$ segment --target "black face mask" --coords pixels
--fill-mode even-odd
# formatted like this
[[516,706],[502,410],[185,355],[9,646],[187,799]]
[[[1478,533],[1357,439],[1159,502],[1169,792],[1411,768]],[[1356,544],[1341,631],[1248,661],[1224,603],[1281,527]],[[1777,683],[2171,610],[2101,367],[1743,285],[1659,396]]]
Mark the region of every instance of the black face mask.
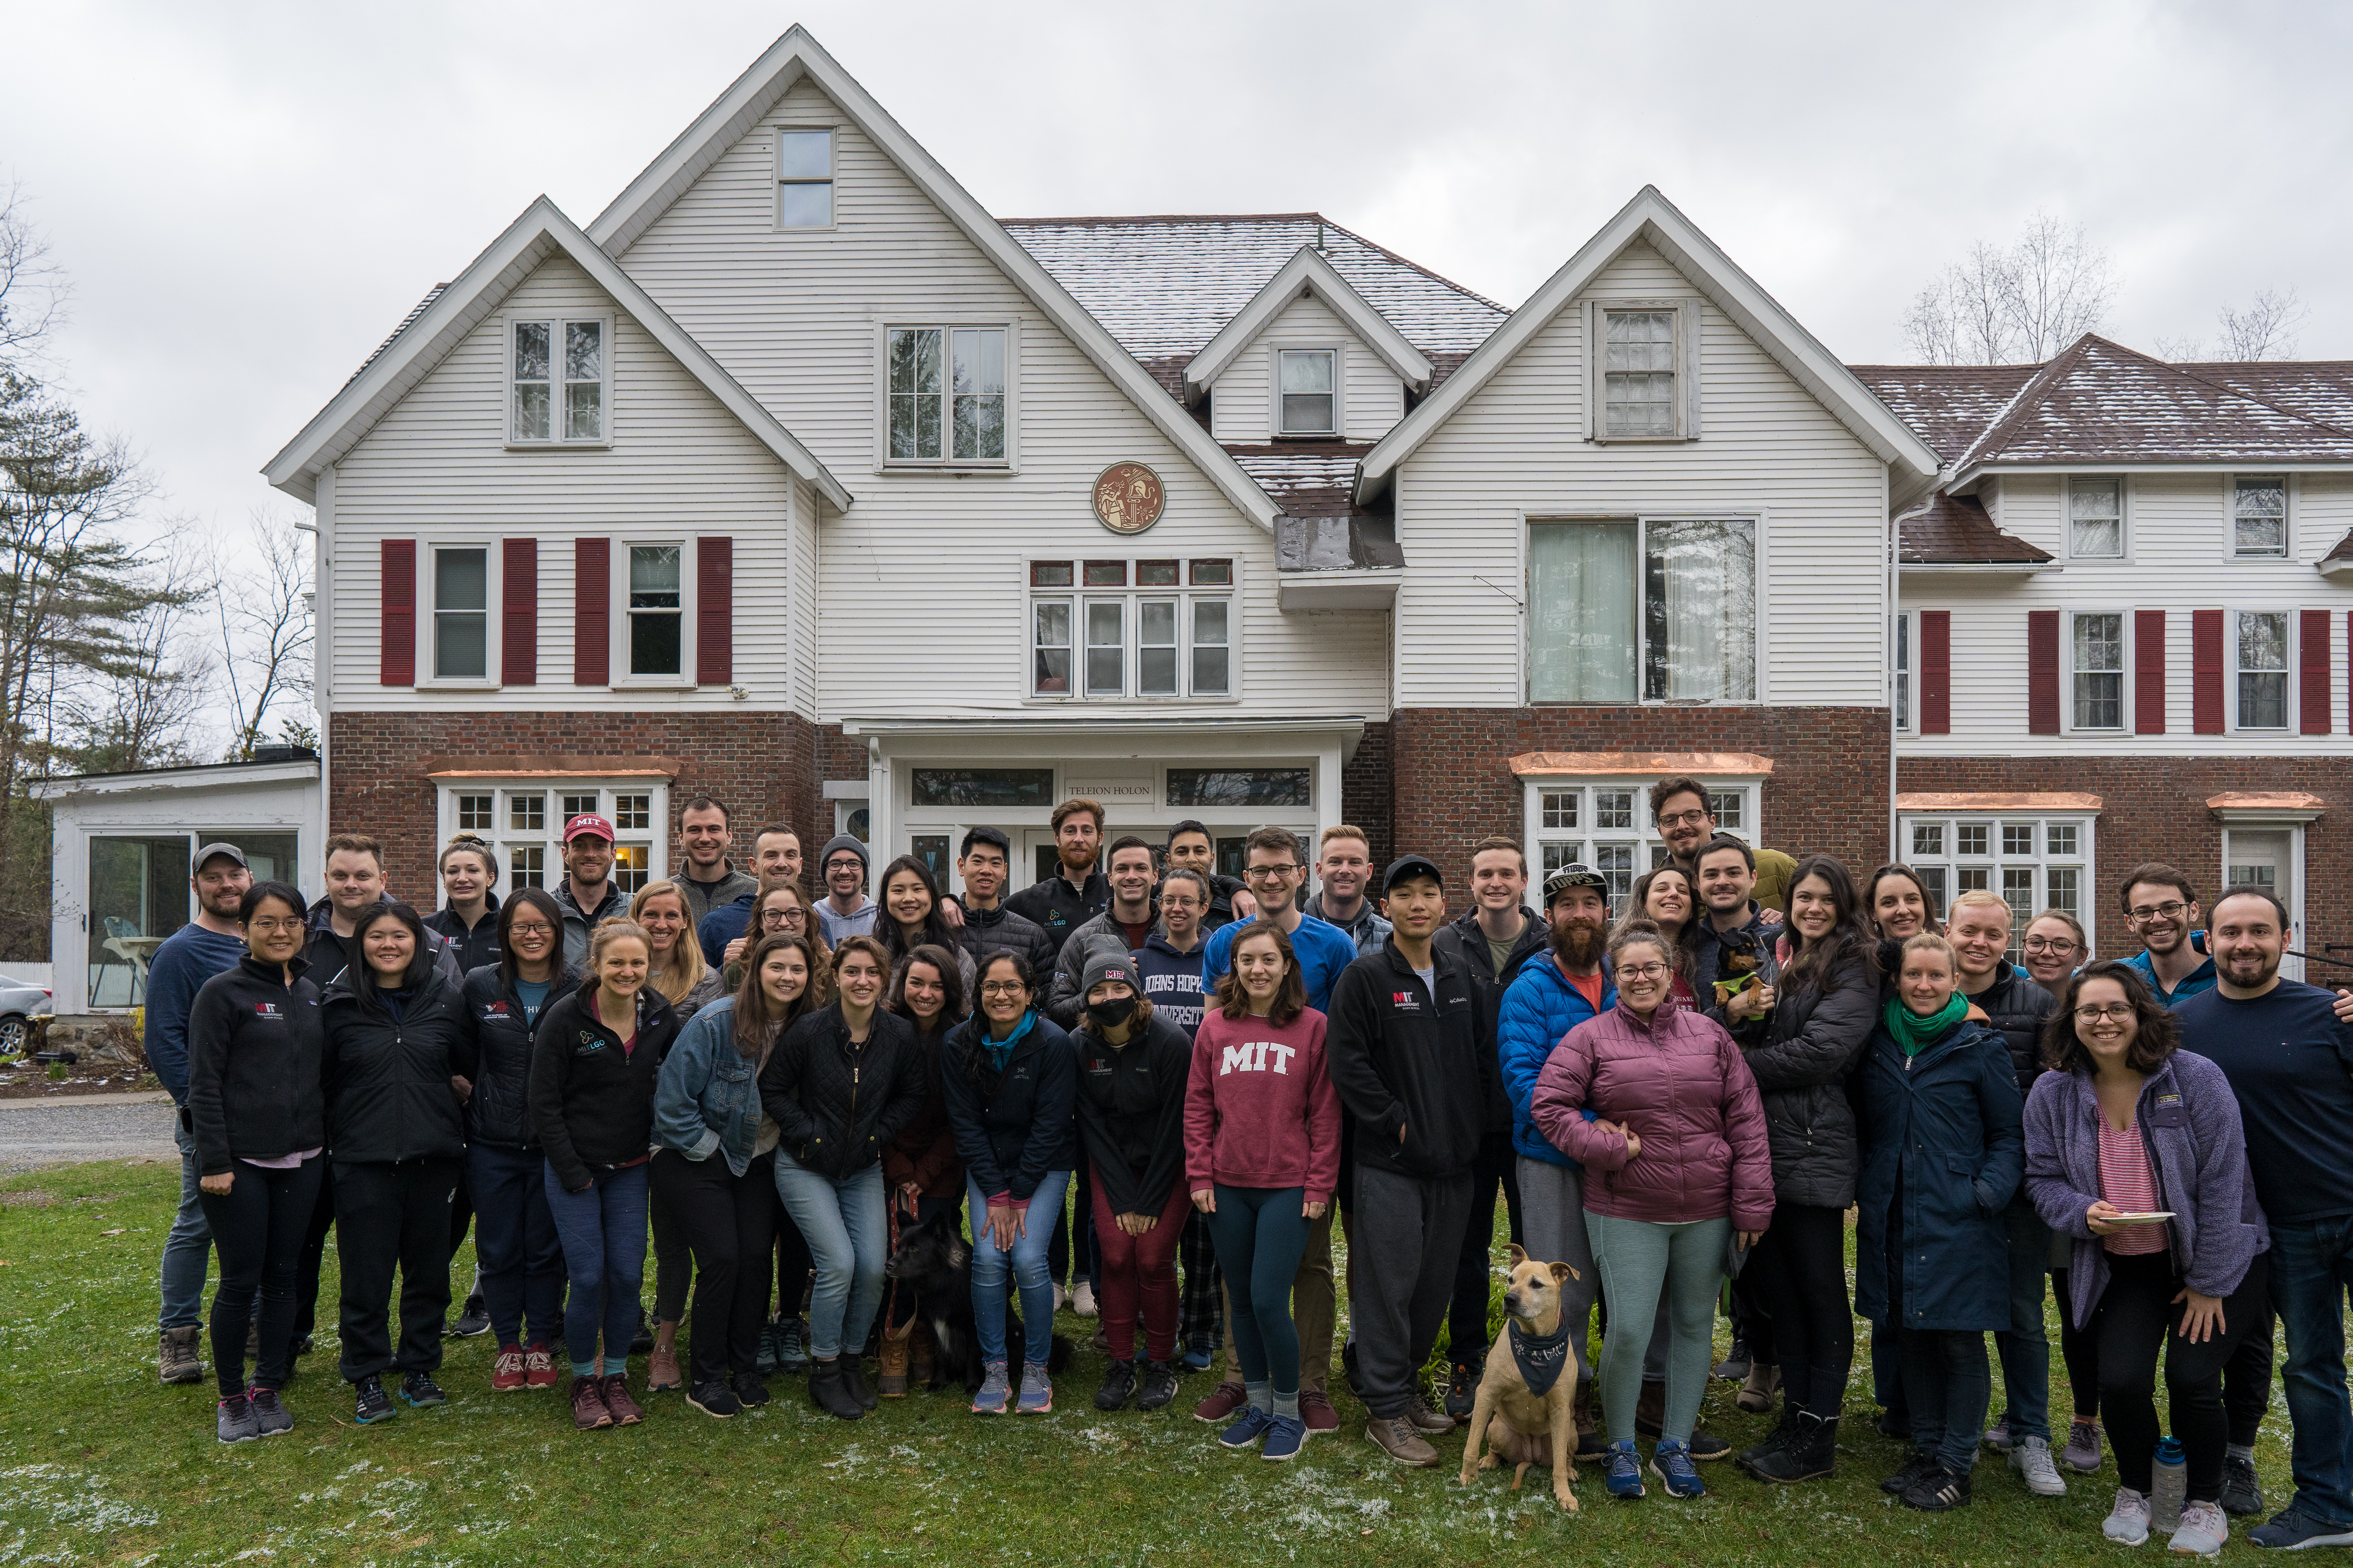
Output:
[[1130,995],[1114,998],[1099,1003],[1088,1003],[1085,1010],[1090,1019],[1101,1027],[1114,1028],[1125,1025],[1134,1016],[1136,1005],[1136,998]]

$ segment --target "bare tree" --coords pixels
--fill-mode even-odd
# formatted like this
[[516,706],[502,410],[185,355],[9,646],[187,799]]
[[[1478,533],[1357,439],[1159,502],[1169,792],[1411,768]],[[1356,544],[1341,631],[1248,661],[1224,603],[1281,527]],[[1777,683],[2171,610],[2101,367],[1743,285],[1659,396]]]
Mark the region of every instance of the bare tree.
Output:
[[2016,244],[2005,248],[1979,241],[1964,262],[1949,264],[1938,279],[1917,295],[1900,323],[1915,357],[1927,363],[2039,363],[2101,323],[2119,288],[2110,258],[2088,243],[2084,229],[2038,211],[2030,220]]
[[2234,362],[2295,358],[2299,343],[2295,332],[2310,313],[2293,286],[2284,293],[2267,287],[2258,291],[2253,303],[2242,310],[2225,304],[2218,312],[2223,356]]
[[[240,552],[237,572],[223,570],[214,599],[218,625],[220,661],[233,717],[228,760],[249,760],[257,747],[268,742],[267,727],[280,704],[307,695],[312,678],[313,630],[310,537],[297,526],[302,517],[283,507],[256,509],[248,522],[249,545]],[[280,716],[282,726],[308,727],[300,711]]]
[[11,369],[37,355],[45,340],[63,321],[71,286],[60,268],[49,259],[49,244],[31,221],[28,202],[17,182],[0,184],[0,370]]
[[120,657],[105,668],[78,672],[62,681],[66,726],[80,772],[126,772],[191,763],[199,760],[193,731],[209,699],[210,659],[198,623],[206,605],[216,592],[205,543],[186,520],[175,520],[164,539],[148,552],[145,602],[123,621]]

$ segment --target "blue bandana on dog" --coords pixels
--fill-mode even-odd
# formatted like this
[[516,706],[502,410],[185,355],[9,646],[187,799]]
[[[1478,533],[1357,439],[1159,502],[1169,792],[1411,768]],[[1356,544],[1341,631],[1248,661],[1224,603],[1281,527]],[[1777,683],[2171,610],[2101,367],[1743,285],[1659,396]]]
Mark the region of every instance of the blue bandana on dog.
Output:
[[1562,1324],[1549,1336],[1536,1336],[1524,1332],[1516,1321],[1509,1325],[1509,1338],[1513,1355],[1529,1394],[1541,1398],[1549,1392],[1569,1363],[1567,1326],[1565,1316]]

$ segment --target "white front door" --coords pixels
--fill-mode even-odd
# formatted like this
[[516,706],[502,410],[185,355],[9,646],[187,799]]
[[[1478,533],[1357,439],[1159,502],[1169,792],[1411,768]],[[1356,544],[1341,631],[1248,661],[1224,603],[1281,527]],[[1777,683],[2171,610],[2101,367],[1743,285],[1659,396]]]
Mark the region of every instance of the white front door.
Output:
[[[2224,834],[2224,887],[2251,886],[2262,888],[2276,896],[2290,911],[2287,947],[2299,951],[2303,946],[2300,849],[2300,835],[2295,829],[2229,827]],[[2302,961],[2291,957],[2283,962],[2283,973],[2292,978],[2302,978]]]

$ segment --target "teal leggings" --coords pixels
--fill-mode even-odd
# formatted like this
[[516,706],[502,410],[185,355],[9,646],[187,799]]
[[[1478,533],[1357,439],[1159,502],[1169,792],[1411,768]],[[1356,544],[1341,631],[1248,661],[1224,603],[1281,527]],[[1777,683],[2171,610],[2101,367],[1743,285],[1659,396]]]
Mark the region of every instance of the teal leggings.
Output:
[[1599,1383],[1609,1437],[1612,1443],[1635,1438],[1635,1417],[1646,1352],[1662,1291],[1671,1335],[1667,1354],[1663,1439],[1689,1443],[1701,1405],[1710,1368],[1714,1316],[1730,1226],[1730,1218],[1672,1224],[1612,1218],[1588,1212],[1586,1218],[1597,1272],[1609,1307],[1609,1325],[1599,1363]]

